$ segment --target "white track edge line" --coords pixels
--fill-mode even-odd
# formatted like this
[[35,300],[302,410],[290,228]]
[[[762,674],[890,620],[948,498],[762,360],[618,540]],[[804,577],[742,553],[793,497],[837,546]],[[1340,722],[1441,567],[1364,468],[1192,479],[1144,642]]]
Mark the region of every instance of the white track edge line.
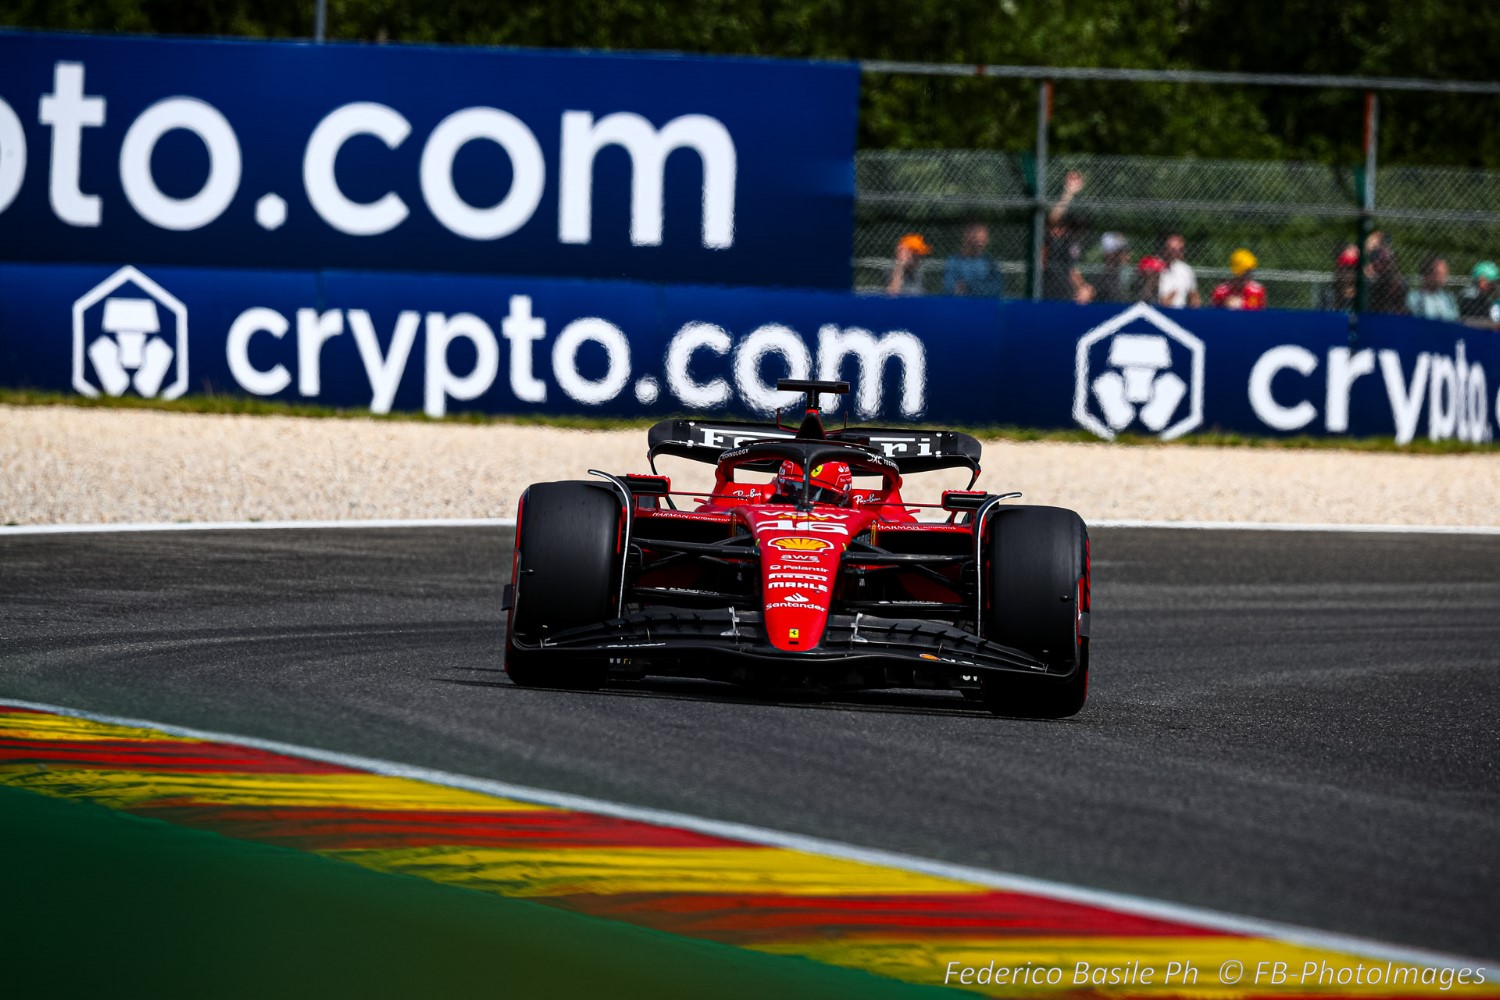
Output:
[[1198,521],[1161,521],[1126,519],[1101,519],[1087,522],[1090,528],[1135,528],[1199,530],[1206,531],[1323,532],[1417,534],[1451,534],[1500,535],[1500,525],[1443,525],[1359,524],[1262,522]]
[[[191,522],[18,525],[0,526],[0,536],[61,534],[316,529],[359,529],[484,527],[515,528],[515,518],[434,518],[430,519],[397,519]],[[1173,529],[1209,531],[1370,533],[1416,534],[1500,535],[1500,525],[1408,525],[1203,521],[1184,521],[1129,519],[1101,519],[1088,522],[1090,528]]]
[[0,706],[25,708],[114,725],[156,729],[169,735],[231,743],[272,752],[499,797],[648,823],[673,826],[713,836],[923,874],[1143,916],[1374,959],[1456,969],[1485,965],[1483,960],[1394,945],[1365,938],[1221,912],[1215,910],[1025,876],[981,869],[738,823],[637,806],[310,747],[16,699],[0,698]]

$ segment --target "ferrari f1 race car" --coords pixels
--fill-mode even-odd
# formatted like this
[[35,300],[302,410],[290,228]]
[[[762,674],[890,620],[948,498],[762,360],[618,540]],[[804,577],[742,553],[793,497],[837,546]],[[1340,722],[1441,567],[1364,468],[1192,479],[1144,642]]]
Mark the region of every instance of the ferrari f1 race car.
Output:
[[[776,388],[808,394],[801,426],[748,423],[667,419],[649,430],[649,474],[617,476],[590,470],[599,480],[540,483],[526,489],[519,510],[512,581],[506,588],[506,671],[521,686],[596,687],[615,677],[692,676],[768,687],[953,689],[1005,716],[1057,718],[1076,714],[1086,702],[1089,666],[1090,558],[1086,524],[1070,509],[1006,503],[1021,495],[976,491],[981,447],[975,438],[959,432],[845,427],[825,429],[820,396],[848,393],[848,383],[782,380]],[[968,489],[943,491],[939,504],[909,503],[901,497],[905,475],[954,468],[970,469]],[[674,491],[655,461],[664,454],[715,465],[714,485],[708,493]]]

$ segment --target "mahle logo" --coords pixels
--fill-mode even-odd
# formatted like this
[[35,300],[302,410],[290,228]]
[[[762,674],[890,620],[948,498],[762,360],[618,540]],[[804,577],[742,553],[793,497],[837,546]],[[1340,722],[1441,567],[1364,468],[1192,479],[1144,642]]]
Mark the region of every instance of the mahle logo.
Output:
[[135,268],[127,265],[73,303],[73,387],[85,396],[121,396],[132,390],[143,398],[175,399],[187,389],[187,311],[183,303]]
[[1077,345],[1073,417],[1078,423],[1104,439],[1113,439],[1119,432],[1135,427],[1169,441],[1203,423],[1204,346],[1201,340],[1150,305],[1138,303],[1083,335]]

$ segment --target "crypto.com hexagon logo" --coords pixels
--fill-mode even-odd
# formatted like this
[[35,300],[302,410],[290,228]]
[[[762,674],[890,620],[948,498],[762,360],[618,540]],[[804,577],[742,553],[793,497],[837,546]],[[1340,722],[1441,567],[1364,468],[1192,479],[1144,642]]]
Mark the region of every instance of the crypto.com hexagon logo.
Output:
[[[73,304],[73,387],[84,396],[98,397],[101,391],[112,396],[120,396],[130,389],[145,398],[175,399],[187,389],[187,311],[184,304],[134,267],[125,266],[88,292]],[[175,379],[163,388],[163,383],[175,370]]]
[[1199,426],[1203,422],[1204,342],[1147,303],[1138,303],[1083,335],[1077,344],[1073,417],[1078,423],[1104,439],[1110,439],[1135,424],[1167,441]]

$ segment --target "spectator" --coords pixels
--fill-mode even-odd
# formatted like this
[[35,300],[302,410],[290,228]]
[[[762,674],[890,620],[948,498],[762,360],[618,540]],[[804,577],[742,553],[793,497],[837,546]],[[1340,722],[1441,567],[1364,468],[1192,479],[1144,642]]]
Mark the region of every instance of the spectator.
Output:
[[1160,280],[1166,269],[1166,264],[1159,256],[1149,255],[1142,258],[1137,266],[1136,300],[1156,305],[1160,300]]
[[1353,243],[1342,248],[1336,259],[1336,263],[1331,282],[1319,290],[1317,308],[1324,311],[1351,312],[1356,306],[1357,278],[1359,251]]
[[1459,322],[1458,307],[1453,295],[1445,287],[1449,274],[1449,269],[1445,259],[1434,255],[1425,260],[1421,269],[1422,283],[1420,287],[1409,292],[1406,298],[1406,309],[1411,315],[1438,321]]
[[1263,310],[1266,305],[1266,290],[1252,275],[1259,262],[1248,249],[1238,248],[1230,255],[1231,280],[1217,286],[1211,295],[1211,304],[1215,307],[1236,310]]
[[1181,234],[1169,233],[1163,241],[1162,256],[1167,268],[1160,278],[1160,304],[1171,308],[1197,307],[1201,305],[1201,299],[1197,285],[1195,270],[1185,261],[1185,242]]
[[1084,186],[1084,176],[1076,171],[1071,171],[1066,175],[1061,199],[1048,211],[1048,233],[1044,250],[1043,281],[1043,295],[1044,299],[1072,301],[1079,304],[1086,304],[1094,299],[1094,289],[1084,278],[1078,266],[1082,254],[1081,235],[1082,227],[1077,220],[1068,218],[1068,211],[1072,201]]
[[1123,276],[1124,268],[1128,265],[1129,257],[1128,243],[1123,235],[1117,232],[1107,232],[1101,237],[1100,245],[1104,261],[1104,267],[1099,277],[1094,283],[1095,301],[1108,302],[1126,302],[1129,298]]
[[1371,234],[1366,243],[1367,311],[1376,313],[1399,314],[1406,312],[1407,287],[1397,268],[1394,253],[1385,234],[1378,231]]
[[923,294],[921,271],[924,260],[931,252],[931,247],[921,234],[909,233],[900,238],[895,249],[893,264],[887,276],[885,288],[889,295],[914,296]]
[[959,252],[946,260],[943,278],[944,293],[950,295],[1002,298],[1004,294],[1003,278],[994,260],[986,255],[990,232],[986,224],[975,221],[966,226]]
[[1471,273],[1471,282],[1460,294],[1458,301],[1460,317],[1465,324],[1482,328],[1500,328],[1500,303],[1497,299],[1497,283],[1500,279],[1500,268],[1492,261],[1485,260],[1476,264]]

